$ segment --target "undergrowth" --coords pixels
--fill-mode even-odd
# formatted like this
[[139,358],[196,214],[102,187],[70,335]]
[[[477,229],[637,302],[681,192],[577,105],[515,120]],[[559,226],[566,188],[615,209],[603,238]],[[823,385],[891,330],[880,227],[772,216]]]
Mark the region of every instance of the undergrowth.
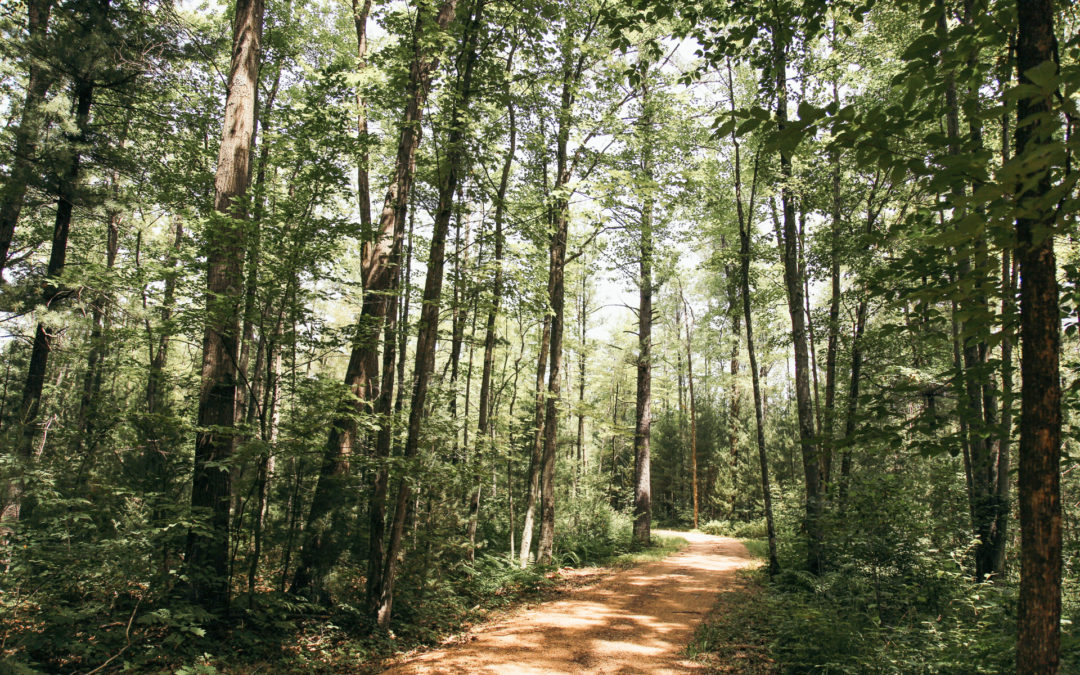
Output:
[[[248,607],[246,595],[235,600],[230,630],[209,634],[201,630],[185,632],[178,624],[192,624],[174,609],[141,613],[133,631],[131,647],[115,662],[117,666],[143,672],[179,673],[185,675],[214,675],[218,673],[375,673],[386,658],[442,642],[501,611],[524,602],[539,601],[563,583],[559,568],[612,567],[621,568],[665,557],[687,545],[682,537],[654,537],[651,546],[643,549],[630,545],[628,533],[617,523],[607,534],[584,546],[570,538],[561,540],[553,566],[532,565],[523,570],[507,553],[478,555],[473,563],[462,563],[452,576],[415,577],[401,586],[395,602],[395,621],[390,631],[376,631],[361,606],[340,602],[331,607],[316,605],[285,594],[260,593]],[[345,570],[339,576],[361,575],[361,570]],[[43,672],[28,666],[19,673]],[[8,672],[2,663],[0,674]]]
[[[770,581],[762,568],[740,572],[735,589],[722,594],[714,611],[697,632],[686,654],[706,665],[712,673],[913,673],[970,674],[1015,672],[1016,613],[1017,595],[1015,578],[1001,584],[972,582],[964,561],[970,558],[966,549],[951,551],[913,547],[909,550],[891,550],[889,557],[876,559],[863,550],[858,558],[834,552],[830,569],[817,577],[797,568],[802,552],[791,546],[781,548],[782,572]],[[1080,616],[1080,603],[1065,592],[1062,672],[1080,672],[1080,638],[1072,627]],[[767,555],[766,541],[743,540],[755,558]]]

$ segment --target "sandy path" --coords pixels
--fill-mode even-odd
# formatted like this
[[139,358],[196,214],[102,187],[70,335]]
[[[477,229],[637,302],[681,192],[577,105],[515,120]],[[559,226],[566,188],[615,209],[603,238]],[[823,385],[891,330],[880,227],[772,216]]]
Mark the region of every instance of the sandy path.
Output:
[[549,602],[520,612],[482,629],[465,643],[422,654],[386,672],[398,675],[441,673],[452,675],[482,673],[505,675],[533,675],[544,673],[664,674],[693,672],[697,666],[679,655],[726,585],[732,583],[736,570],[755,563],[738,540],[695,533],[663,533],[685,537],[690,544],[680,552],[665,559],[614,573],[592,586],[572,591],[566,599]]

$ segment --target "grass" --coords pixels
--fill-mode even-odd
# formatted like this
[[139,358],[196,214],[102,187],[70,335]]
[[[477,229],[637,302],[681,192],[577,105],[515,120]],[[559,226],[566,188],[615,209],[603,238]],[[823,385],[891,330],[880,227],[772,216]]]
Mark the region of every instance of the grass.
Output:
[[688,543],[684,537],[656,535],[652,537],[651,545],[647,548],[619,553],[601,561],[599,565],[619,568],[624,568],[646,562],[658,561],[684,548]]
[[[767,655],[771,636],[767,606],[764,600],[766,590],[760,569],[740,570],[732,587],[721,594],[713,610],[696,632],[685,652],[690,658],[704,665],[709,673],[734,673],[742,675],[766,675],[780,672],[779,666]],[[764,559],[768,553],[767,541],[759,539],[740,539],[751,555],[758,559]]]
[[764,539],[741,539],[741,541],[753,557],[759,559],[763,560],[767,559],[768,553],[768,542]]
[[766,606],[762,601],[765,591],[756,571],[738,573],[736,582],[731,589],[721,594],[716,606],[706,620],[698,629],[685,651],[688,656],[706,666],[710,673],[736,673],[744,675],[765,675],[779,672],[777,665],[768,655],[770,636]]

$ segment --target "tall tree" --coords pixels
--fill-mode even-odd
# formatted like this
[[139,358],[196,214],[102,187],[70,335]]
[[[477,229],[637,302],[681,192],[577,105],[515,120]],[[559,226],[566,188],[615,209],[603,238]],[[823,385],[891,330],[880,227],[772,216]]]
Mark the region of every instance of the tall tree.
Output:
[[228,608],[228,550],[231,485],[230,460],[235,439],[237,371],[246,228],[247,192],[251,177],[250,164],[255,123],[264,9],[263,0],[236,0],[232,37],[233,46],[221,142],[215,179],[214,217],[206,231],[206,310],[191,505],[194,513],[208,516],[207,526],[190,529],[186,557],[192,599],[214,613]]
[[[73,87],[75,124],[77,131],[66,136],[67,145],[57,181],[58,197],[44,291],[42,299],[47,307],[66,293],[60,279],[66,264],[69,234],[79,181],[83,170],[82,162],[89,125],[91,108],[95,86],[88,77],[79,77]],[[19,414],[23,432],[20,448],[20,457],[26,470],[35,456],[34,443],[38,430],[41,400],[54,336],[45,321],[38,321],[36,328]],[[22,504],[18,512],[21,519],[30,519],[33,507],[31,500]]]
[[1060,489],[1061,421],[1061,391],[1059,370],[1060,330],[1059,294],[1053,241],[1058,215],[1057,200],[1054,195],[1052,152],[1061,121],[1054,107],[1058,50],[1054,26],[1055,4],[1052,0],[1019,0],[1018,5],[1017,70],[1020,84],[1029,87],[1019,99],[1015,132],[1017,184],[1016,255],[1020,273],[1021,375],[1021,412],[1018,480],[1021,539],[1021,568],[1017,670],[1024,673],[1047,674],[1059,672],[1061,641],[1062,509]]
[[27,40],[23,52],[27,59],[27,82],[20,119],[15,135],[14,154],[10,171],[0,192],[0,286],[4,283],[3,274],[16,227],[24,204],[27,188],[33,177],[38,144],[44,120],[43,105],[52,79],[39,55],[46,47],[45,43],[51,11],[55,0],[27,0]]
[[[421,139],[423,110],[439,60],[433,46],[426,37],[429,22],[433,22],[436,32],[444,31],[453,19],[454,3],[444,3],[433,16],[426,3],[419,6],[412,34],[413,50],[400,133],[394,165],[380,217],[379,227],[363,245],[362,271],[364,296],[345,377],[350,397],[342,401],[324,447],[318,480],[305,526],[300,560],[292,584],[292,593],[304,593],[312,589],[321,592],[321,580],[343,550],[342,525],[334,522],[345,502],[344,493],[349,477],[349,461],[358,442],[356,417],[371,405],[378,407],[377,400],[388,386],[387,396],[393,396],[394,375],[385,373],[381,388],[378,381],[379,335],[396,294],[404,227],[415,173],[415,155]],[[372,520],[380,513],[385,521],[385,491],[378,467],[372,499]],[[381,556],[384,546],[379,536],[383,528],[375,527],[369,549],[373,567],[382,568]],[[389,455],[389,443],[385,448],[376,441],[376,456],[382,460]],[[361,105],[359,126],[363,145],[367,119]],[[361,38],[366,50],[366,30],[357,25],[358,49]],[[365,204],[360,204],[361,219],[365,218]],[[390,417],[384,417],[381,424],[390,425]],[[369,589],[374,586],[369,575]],[[361,193],[357,200],[365,201]]]
[[[760,477],[767,531],[768,551],[768,569],[770,576],[777,574],[780,570],[776,550],[776,535],[773,515],[771,483],[764,431],[764,406],[761,382],[762,376],[758,366],[754,340],[750,286],[750,268],[752,252],[751,230],[755,208],[758,175],[759,154],[755,154],[752,184],[748,201],[744,201],[743,191],[741,144],[733,128],[731,135],[733,151],[734,194],[740,241],[739,260],[739,293],[741,294],[747,353],[751,374],[754,402],[756,438],[759,459]],[[728,96],[732,112],[736,110],[734,78],[729,58],[726,62]]]
[[[478,56],[478,46],[482,30],[484,0],[474,0],[461,43],[460,77],[452,104],[446,147],[445,174],[440,177],[439,200],[434,223],[418,330],[411,405],[403,456],[408,460],[414,459],[419,450],[421,427],[425,414],[427,392],[434,369],[444,271],[446,239],[454,209],[454,198],[463,169],[466,153],[467,125],[469,100],[474,93],[472,78]],[[397,494],[375,619],[379,627],[387,627],[391,617],[394,584],[407,514],[412,495],[411,482],[405,476],[398,482]],[[451,20],[456,7],[456,0],[448,0],[442,7]]]
[[698,463],[697,438],[697,424],[696,401],[694,391],[694,380],[692,358],[691,310],[680,287],[680,300],[683,307],[683,316],[686,338],[685,346],[687,362],[687,376],[690,417],[690,447],[693,519],[693,527],[697,529],[699,524]]
[[[810,385],[810,367],[804,306],[804,270],[800,263],[798,230],[795,211],[794,178],[790,145],[779,143],[780,190],[782,227],[776,230],[781,248],[785,284],[792,330],[791,334],[795,365],[795,389],[806,492],[805,527],[808,539],[808,553],[807,568],[814,574],[821,572],[824,563],[822,518],[823,506],[822,479],[814,423],[813,403]],[[790,25],[778,14],[774,14],[772,26],[772,68],[775,88],[777,132],[782,136],[788,128],[788,100],[787,51],[790,44]]]
[[[495,199],[494,230],[494,273],[492,281],[491,296],[486,318],[481,385],[478,402],[478,415],[476,441],[479,448],[490,442],[491,429],[492,382],[496,336],[496,324],[502,300],[504,272],[503,268],[505,240],[504,225],[506,214],[507,191],[517,145],[517,129],[515,103],[510,88],[514,56],[517,46],[516,41],[511,44],[506,60],[505,75],[506,81],[504,94],[508,119],[508,143]],[[475,557],[475,540],[481,494],[481,485],[478,473],[470,501],[470,513],[468,531],[470,546],[470,560]],[[513,523],[511,518],[511,539],[513,536]]]
[[652,509],[651,498],[650,445],[652,410],[652,333],[654,281],[653,277],[654,257],[653,224],[654,200],[652,144],[653,125],[647,66],[642,65],[640,76],[640,93],[643,112],[639,121],[640,166],[644,194],[641,207],[639,263],[638,347],[634,449],[634,512],[633,539],[639,545],[646,546],[650,543]]

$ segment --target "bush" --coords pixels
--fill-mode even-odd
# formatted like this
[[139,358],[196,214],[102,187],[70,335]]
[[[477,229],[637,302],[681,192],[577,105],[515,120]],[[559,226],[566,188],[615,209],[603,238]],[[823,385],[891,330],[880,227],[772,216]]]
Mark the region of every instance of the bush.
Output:
[[712,520],[700,526],[700,531],[707,534],[719,536],[726,536],[730,529],[730,524],[726,521]]
[[744,539],[762,539],[767,537],[767,525],[764,517],[750,522],[731,522],[723,520],[712,520],[699,527],[700,531],[710,535],[734,537]]

